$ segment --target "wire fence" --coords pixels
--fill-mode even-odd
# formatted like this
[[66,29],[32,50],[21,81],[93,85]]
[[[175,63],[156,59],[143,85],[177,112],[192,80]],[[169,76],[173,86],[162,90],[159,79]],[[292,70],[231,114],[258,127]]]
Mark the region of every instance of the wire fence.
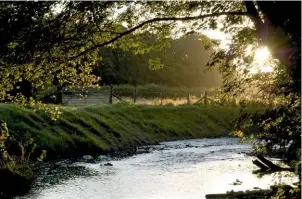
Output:
[[[136,87],[128,88],[123,88],[116,86],[107,86],[100,89],[88,89],[84,91],[80,90],[68,91],[64,91],[62,94],[62,104],[67,105],[71,105],[75,106],[82,105],[110,104],[122,103],[148,105],[164,105],[171,104],[175,105],[188,104],[214,104],[218,105],[229,104],[239,104],[241,100],[245,100],[248,98],[236,97],[226,97],[223,93],[216,90],[196,89],[186,90],[164,89],[160,90],[144,89],[139,89]],[[274,103],[267,99],[258,99],[254,98],[254,100],[248,100],[249,102]]]
[[171,104],[178,105],[183,104],[206,103],[211,103],[216,102],[217,99],[211,99],[211,97],[214,98],[214,93],[207,91],[201,90],[198,92],[187,91],[187,92],[162,91],[153,91],[139,90],[135,88],[130,93],[129,89],[125,90],[121,89],[116,89],[115,90],[113,86],[108,88],[98,90],[82,91],[64,91],[62,94],[62,103],[65,105],[85,105],[104,104],[127,103],[141,104],[152,105],[162,105]]

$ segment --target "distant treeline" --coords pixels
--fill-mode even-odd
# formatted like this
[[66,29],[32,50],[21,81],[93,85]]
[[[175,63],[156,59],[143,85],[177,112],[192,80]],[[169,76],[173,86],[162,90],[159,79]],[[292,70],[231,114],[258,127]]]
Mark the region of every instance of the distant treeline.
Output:
[[[221,78],[218,72],[206,70],[206,64],[209,59],[212,50],[206,50],[200,40],[200,36],[196,35],[187,35],[171,42],[171,46],[163,51],[154,52],[142,54],[134,54],[128,51],[127,52],[120,49],[104,48],[100,48],[100,55],[102,56],[102,60],[94,66],[94,74],[99,75],[102,79],[100,83],[101,85],[118,84],[123,84],[140,85],[152,83],[175,87],[184,87],[188,88],[205,87],[215,87],[219,86],[221,82]],[[156,37],[147,37],[145,43],[152,43],[156,42]],[[150,67],[150,63],[153,64],[158,64],[159,69],[155,70]]]

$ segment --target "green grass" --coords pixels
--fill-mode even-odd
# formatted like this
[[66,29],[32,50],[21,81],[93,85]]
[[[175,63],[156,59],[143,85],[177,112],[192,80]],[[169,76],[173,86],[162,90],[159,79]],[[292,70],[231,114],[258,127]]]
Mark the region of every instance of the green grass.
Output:
[[106,153],[112,150],[123,149],[140,145],[148,144],[152,144],[160,141],[182,139],[211,137],[228,136],[232,128],[232,122],[239,113],[238,107],[224,106],[225,107],[182,105],[184,106],[143,106],[123,105],[93,106],[79,109],[70,107],[66,108],[62,107],[63,113],[57,121],[51,121],[49,115],[41,111],[34,112],[26,108],[13,105],[2,104],[0,107],[0,119],[6,120],[11,136],[20,141],[33,137],[38,145],[42,148],[47,150],[49,158],[75,157],[87,154],[95,155]]

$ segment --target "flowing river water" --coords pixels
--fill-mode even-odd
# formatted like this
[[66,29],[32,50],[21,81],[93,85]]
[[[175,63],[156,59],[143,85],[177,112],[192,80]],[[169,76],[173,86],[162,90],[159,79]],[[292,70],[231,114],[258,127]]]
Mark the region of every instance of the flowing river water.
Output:
[[[95,159],[90,158],[87,156],[75,162],[67,161],[57,162],[55,168],[46,167],[41,175],[33,186],[28,196],[21,198],[54,199],[162,199],[204,199],[206,194],[215,193],[223,193],[227,191],[234,190],[234,191],[261,188],[266,188],[278,181],[278,178],[273,176],[266,176],[259,178],[251,173],[256,168],[252,163],[253,157],[246,155],[251,149],[251,145],[245,144],[238,144],[238,139],[234,138],[218,138],[216,139],[203,139],[163,142],[159,145],[148,146],[139,148],[140,153],[127,158],[110,158],[106,156],[101,156]],[[114,166],[103,166],[109,162]]]

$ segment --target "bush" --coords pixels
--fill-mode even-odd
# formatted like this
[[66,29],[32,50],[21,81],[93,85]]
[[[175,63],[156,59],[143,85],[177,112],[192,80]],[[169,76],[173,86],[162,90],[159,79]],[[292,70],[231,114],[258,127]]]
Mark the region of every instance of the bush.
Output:
[[6,122],[0,120],[0,176],[1,174],[0,183],[0,196],[5,197],[10,197],[18,195],[25,195],[30,188],[31,182],[34,176],[34,170],[36,162],[38,161],[43,161],[47,151],[43,150],[41,155],[37,159],[37,161],[31,160],[33,154],[36,148],[36,145],[32,139],[27,140],[25,143],[18,143],[20,151],[20,155],[11,155],[7,149],[6,144],[9,138],[9,134]]

